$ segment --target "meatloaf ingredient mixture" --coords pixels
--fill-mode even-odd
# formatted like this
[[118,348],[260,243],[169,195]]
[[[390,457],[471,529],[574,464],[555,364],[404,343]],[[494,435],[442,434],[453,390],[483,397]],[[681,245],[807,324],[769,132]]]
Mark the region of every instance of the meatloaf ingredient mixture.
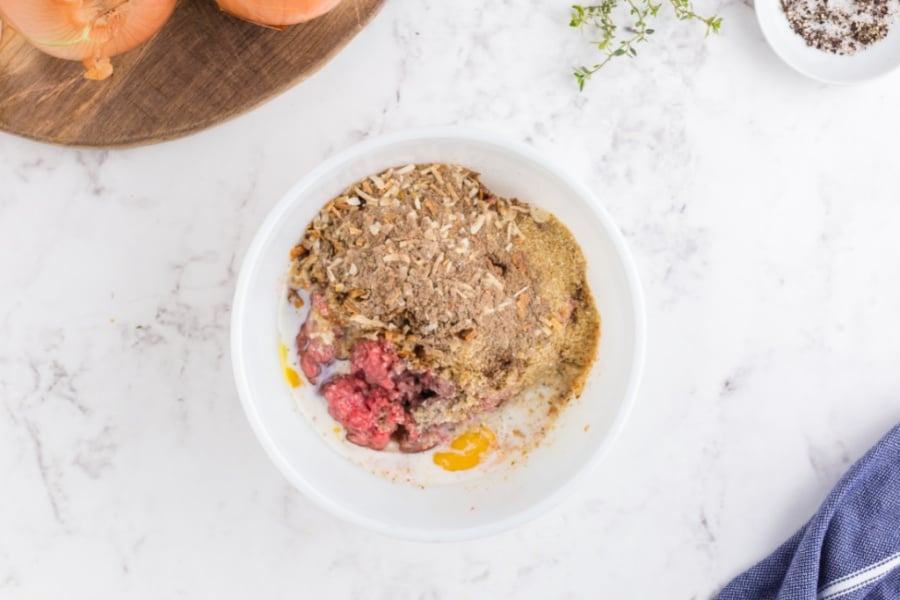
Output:
[[586,281],[584,257],[570,232],[552,215],[527,203],[494,195],[481,184],[477,174],[458,165],[432,164],[392,168],[352,185],[319,212],[292,253],[288,297],[299,305],[302,291],[310,293],[309,313],[296,338],[301,370],[312,383],[318,383],[325,367],[338,360],[349,361],[349,373],[333,375],[320,386],[331,415],[344,426],[348,441],[381,451],[395,441],[403,452],[422,451],[444,442],[461,426],[540,384],[553,391],[545,401],[549,412],[581,393],[599,339],[599,317]]

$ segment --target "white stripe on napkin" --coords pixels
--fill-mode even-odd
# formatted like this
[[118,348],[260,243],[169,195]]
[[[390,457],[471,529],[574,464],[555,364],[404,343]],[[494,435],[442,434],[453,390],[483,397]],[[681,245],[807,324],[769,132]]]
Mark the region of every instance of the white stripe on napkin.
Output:
[[843,577],[833,582],[817,593],[817,600],[833,600],[869,585],[882,578],[894,568],[900,566],[900,551],[870,566],[849,575]]

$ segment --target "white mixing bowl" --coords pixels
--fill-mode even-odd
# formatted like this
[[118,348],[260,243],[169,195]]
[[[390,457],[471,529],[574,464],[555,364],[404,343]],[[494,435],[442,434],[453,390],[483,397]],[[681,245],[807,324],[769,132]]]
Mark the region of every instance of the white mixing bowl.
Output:
[[[342,518],[383,533],[416,540],[457,540],[493,534],[535,517],[559,501],[606,452],[622,428],[634,400],[643,363],[645,340],[644,304],[636,270],[622,236],[590,190],[530,148],[481,133],[442,129],[403,133],[367,141],[338,154],[315,169],[292,188],[267,217],[248,250],[237,285],[232,314],[232,360],[237,387],[248,418],[263,447],[288,480],[320,506]],[[482,182],[498,195],[518,197],[552,212],[572,231],[584,251],[588,267],[588,281],[603,322],[599,353],[582,397],[566,408],[543,443],[515,466],[496,468],[474,482],[421,488],[379,477],[350,462],[331,448],[296,409],[279,363],[277,318],[283,281],[289,265],[289,253],[321,206],[353,182],[392,166],[431,162],[457,163],[481,173]],[[324,402],[309,385],[301,387],[309,402]]]

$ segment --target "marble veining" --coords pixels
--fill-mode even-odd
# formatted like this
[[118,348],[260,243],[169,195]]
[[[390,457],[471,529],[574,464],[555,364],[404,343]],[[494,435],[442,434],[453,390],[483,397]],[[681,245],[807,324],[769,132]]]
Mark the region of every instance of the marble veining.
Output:
[[[569,68],[593,60],[590,45],[567,26],[567,3],[392,1],[365,31],[313,78],[255,111],[192,137],[150,147],[105,152],[54,147],[0,134],[0,573],[0,598],[12,600],[42,598],[345,598],[406,600],[454,598],[708,598],[731,577],[776,546],[805,521],[845,469],[900,418],[900,251],[896,132],[900,130],[900,75],[846,89],[801,80],[765,46],[749,1],[696,2],[726,18],[721,36],[704,40],[702,30],[665,15],[636,60],[614,63],[578,94]],[[230,302],[242,257],[265,214],[296,180],[332,153],[371,136],[412,127],[457,124],[528,142],[579,175],[597,194],[633,248],[648,300],[649,348],[645,379],[632,420],[607,459],[561,507],[519,529],[480,541],[440,545],[407,543],[362,531],[322,512],[284,481],[262,452],[243,416],[231,378],[228,348]]]

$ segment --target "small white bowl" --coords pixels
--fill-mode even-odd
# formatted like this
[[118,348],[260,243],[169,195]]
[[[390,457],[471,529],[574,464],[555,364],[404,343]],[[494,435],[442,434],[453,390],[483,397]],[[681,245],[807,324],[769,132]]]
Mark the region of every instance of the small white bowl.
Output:
[[754,0],[755,8],[758,21],[766,40],[775,53],[788,65],[805,76],[825,83],[841,85],[861,83],[887,74],[900,66],[900,16],[896,18],[885,38],[851,55],[838,55],[808,46],[801,36],[793,31],[781,6],[781,0]]
[[[234,299],[231,337],[233,367],[238,391],[251,426],[270,457],[289,480],[317,504],[341,518],[386,534],[416,540],[461,540],[495,533],[529,520],[558,502],[577,480],[604,455],[623,426],[634,400],[644,359],[645,335],[644,304],[637,273],[621,234],[589,190],[528,147],[500,140],[496,136],[448,128],[390,135],[359,144],[331,158],[297,183],[270,213],[251,244],[243,264]],[[387,168],[414,162],[454,162],[479,171],[486,186],[501,195],[518,197],[551,211],[572,230],[587,258],[589,283],[603,321],[598,361],[594,365],[583,396],[564,410],[547,439],[516,466],[496,468],[473,482],[420,488],[371,474],[337,453],[295,408],[279,362],[277,317],[281,287],[289,262],[289,252],[320,207],[354,181]],[[323,402],[307,384],[305,402]]]

